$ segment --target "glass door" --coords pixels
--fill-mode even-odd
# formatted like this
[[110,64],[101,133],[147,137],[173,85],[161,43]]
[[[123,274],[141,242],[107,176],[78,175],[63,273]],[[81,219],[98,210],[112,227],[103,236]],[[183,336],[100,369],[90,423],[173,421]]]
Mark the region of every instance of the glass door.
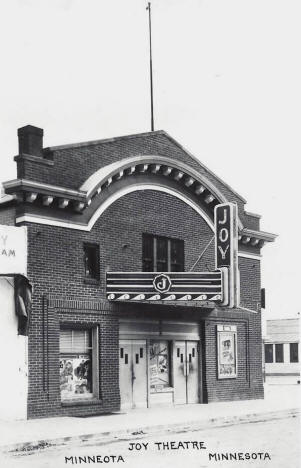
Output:
[[173,372],[174,394],[174,400],[175,404],[180,404],[199,403],[199,381],[198,362],[199,364],[198,355],[198,341],[182,341],[175,341],[173,348]]

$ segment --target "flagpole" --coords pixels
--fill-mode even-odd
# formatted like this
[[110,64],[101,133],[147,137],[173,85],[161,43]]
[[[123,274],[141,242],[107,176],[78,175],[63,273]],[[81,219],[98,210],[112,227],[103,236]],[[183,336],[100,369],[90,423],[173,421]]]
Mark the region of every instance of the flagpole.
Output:
[[151,104],[151,131],[154,131],[154,121],[153,102],[153,79],[152,60],[152,40],[151,21],[151,4],[149,1],[146,9],[148,10],[149,14],[149,46],[150,66],[150,84]]

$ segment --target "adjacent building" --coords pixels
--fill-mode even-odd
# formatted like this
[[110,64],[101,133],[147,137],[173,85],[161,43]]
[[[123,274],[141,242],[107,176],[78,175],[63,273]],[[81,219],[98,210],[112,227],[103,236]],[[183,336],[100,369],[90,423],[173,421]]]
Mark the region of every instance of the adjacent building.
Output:
[[267,383],[296,383],[300,384],[300,356],[299,352],[300,332],[300,318],[291,318],[289,319],[283,319],[267,320],[266,325],[266,335],[264,339],[264,366],[265,378]]
[[[26,277],[32,289],[32,303],[26,326],[20,333],[28,334],[28,373],[27,416],[33,418],[63,415],[81,416],[106,413],[129,408],[263,398],[262,361],[260,261],[264,244],[274,240],[275,236],[260,230],[260,216],[245,211],[245,200],[165,132],[159,131],[108,139],[43,148],[43,130],[29,125],[18,130],[19,153],[15,158],[17,169],[17,178],[4,183],[5,196],[0,203],[0,224],[27,230],[27,266]],[[219,216],[217,232],[213,220]],[[19,328],[12,323],[16,337]]]
[[26,288],[27,262],[27,228],[7,225],[0,225],[0,302],[1,306],[0,321],[0,351],[2,358],[2,364],[3,380],[0,392],[0,413],[2,419],[23,419],[27,417],[28,364],[28,342],[27,329],[28,319],[26,309],[27,302],[26,295],[30,290]]

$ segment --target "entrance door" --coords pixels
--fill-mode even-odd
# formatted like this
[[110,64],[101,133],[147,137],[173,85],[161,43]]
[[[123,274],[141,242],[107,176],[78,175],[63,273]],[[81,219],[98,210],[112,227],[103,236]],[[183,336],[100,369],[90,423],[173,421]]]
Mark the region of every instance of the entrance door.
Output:
[[175,340],[173,350],[174,387],[174,400],[175,404],[198,403],[199,401],[198,368],[198,341],[176,341]]
[[120,352],[119,356],[120,366],[119,366],[121,406],[123,408],[128,408],[147,407],[147,376],[146,361],[147,363],[146,354],[146,340],[120,340],[119,344]]
[[198,357],[198,342],[194,341],[186,341],[186,353],[187,379],[186,377],[187,385],[187,403],[199,403],[199,387],[198,382],[199,378],[198,365],[199,362]]

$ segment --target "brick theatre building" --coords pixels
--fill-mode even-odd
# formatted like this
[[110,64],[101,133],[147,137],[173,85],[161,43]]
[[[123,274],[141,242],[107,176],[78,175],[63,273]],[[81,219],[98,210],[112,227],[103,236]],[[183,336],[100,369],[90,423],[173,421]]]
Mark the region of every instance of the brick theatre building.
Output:
[[15,158],[17,166],[17,178],[3,184],[5,195],[0,202],[0,224],[27,228],[27,278],[32,288],[31,312],[28,316],[28,376],[27,417],[32,418],[66,415],[82,416],[105,413],[130,408],[263,398],[262,372],[261,301],[260,263],[262,245],[275,239],[274,235],[260,231],[259,216],[245,211],[245,200],[187,151],[163,130],[109,139],[43,148],[43,130],[29,125],[18,130],[19,154]]

